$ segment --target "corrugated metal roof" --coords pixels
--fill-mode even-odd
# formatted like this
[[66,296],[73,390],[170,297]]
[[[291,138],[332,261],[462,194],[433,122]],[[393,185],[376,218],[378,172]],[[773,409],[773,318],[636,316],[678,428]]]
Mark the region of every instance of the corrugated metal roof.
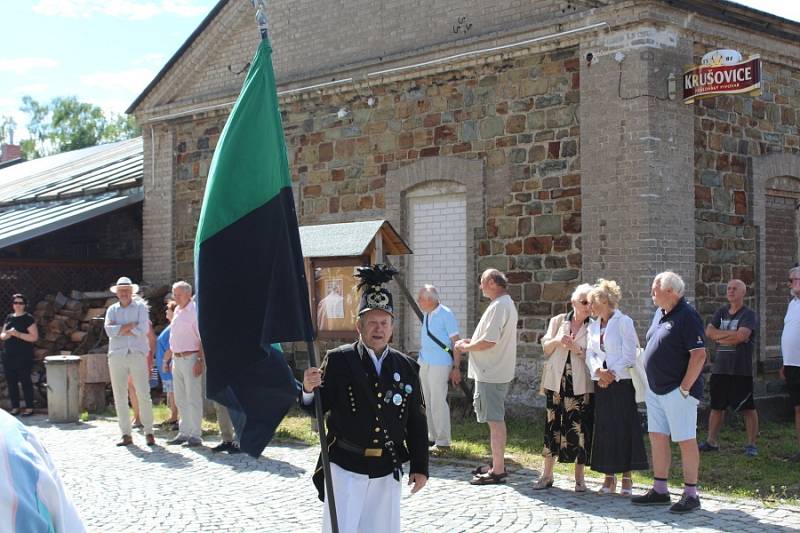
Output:
[[123,195],[116,194],[74,199],[69,201],[49,202],[38,204],[26,204],[0,212],[0,249],[40,236],[121,208],[143,200],[143,192],[136,190]]
[[316,258],[331,257],[356,256],[364,254],[371,242],[379,231],[385,226],[384,237],[384,250],[391,254],[411,253],[412,252],[387,220],[366,221],[309,226],[300,226],[299,231],[303,256]]
[[0,207],[25,203],[64,199],[104,193],[109,191],[140,187],[143,174],[143,148],[142,137],[134,139],[92,147],[38,159],[22,163],[0,170]]
[[31,239],[142,201],[143,153],[142,137],[134,139],[77,150],[18,164],[8,168],[0,169],[0,249],[21,242]]

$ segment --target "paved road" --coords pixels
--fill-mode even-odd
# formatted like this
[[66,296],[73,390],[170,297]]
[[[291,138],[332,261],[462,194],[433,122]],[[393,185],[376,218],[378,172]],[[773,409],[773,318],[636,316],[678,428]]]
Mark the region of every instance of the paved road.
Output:
[[[322,508],[309,478],[317,456],[317,447],[282,445],[270,446],[258,460],[242,455],[213,454],[208,448],[145,447],[143,435],[134,435],[134,447],[118,448],[113,445],[118,439],[117,423],[109,420],[55,426],[39,416],[26,420],[51,453],[66,486],[91,531],[110,532],[270,531],[275,532],[319,531]],[[667,531],[671,530],[757,532],[800,531],[800,508],[786,507],[766,509],[757,502],[703,497],[703,510],[689,515],[672,515],[663,507],[638,508],[622,498],[602,496],[592,493],[576,495],[568,478],[556,479],[556,488],[542,493],[531,490],[534,471],[513,471],[506,485],[475,487],[469,485],[466,466],[433,462],[431,480],[422,492],[411,497],[406,488],[403,498],[402,530],[406,532],[464,532],[627,531],[632,530]],[[158,435],[160,445],[165,435]]]

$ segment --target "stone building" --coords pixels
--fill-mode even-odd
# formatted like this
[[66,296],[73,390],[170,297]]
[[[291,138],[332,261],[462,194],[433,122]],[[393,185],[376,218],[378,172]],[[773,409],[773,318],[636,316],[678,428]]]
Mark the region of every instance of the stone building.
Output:
[[[564,310],[574,285],[601,277],[616,279],[625,291],[622,306],[643,332],[654,312],[649,293],[653,274],[669,268],[687,280],[689,296],[706,317],[724,300],[724,284],[734,275],[750,285],[749,302],[760,315],[758,362],[762,396],[778,366],[781,321],[787,300],[786,270],[797,261],[797,201],[800,189],[800,24],[724,1],[642,0],[424,0],[416,3],[351,0],[338,4],[277,0],[268,4],[274,63],[301,225],[387,218],[416,253],[402,261],[412,289],[430,280],[443,286],[443,299],[457,310],[463,332],[471,332],[483,308],[476,278],[488,266],[507,272],[520,317],[519,370],[512,397],[519,404],[533,403],[541,352],[538,343],[549,317]],[[259,39],[250,1],[221,0],[130,108],[142,126],[144,138],[144,279],[153,284],[193,276],[193,241],[211,157]],[[719,95],[687,105],[682,100],[682,73],[714,49],[733,49],[762,59],[762,95]],[[415,349],[414,321],[407,309],[397,337],[408,350]]]

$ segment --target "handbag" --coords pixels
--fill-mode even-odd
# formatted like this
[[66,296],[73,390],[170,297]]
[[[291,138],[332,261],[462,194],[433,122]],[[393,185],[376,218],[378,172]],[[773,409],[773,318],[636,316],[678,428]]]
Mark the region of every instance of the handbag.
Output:
[[630,372],[631,380],[635,390],[635,399],[636,403],[645,403],[646,395],[649,389],[649,385],[643,361],[643,356],[644,350],[639,346],[637,346],[636,359],[633,367],[630,368]]
[[637,342],[635,360],[633,366],[628,367],[632,384],[635,390],[635,403],[645,403],[646,395],[649,390],[649,385],[643,359],[644,350],[640,345],[638,335],[634,332]]

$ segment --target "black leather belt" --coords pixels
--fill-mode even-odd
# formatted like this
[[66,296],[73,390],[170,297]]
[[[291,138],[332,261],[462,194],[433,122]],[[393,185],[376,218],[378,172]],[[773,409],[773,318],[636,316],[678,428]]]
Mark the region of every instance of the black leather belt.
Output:
[[344,450],[361,455],[365,457],[381,457],[383,454],[383,448],[364,448],[341,438],[337,436],[335,443],[336,445]]

